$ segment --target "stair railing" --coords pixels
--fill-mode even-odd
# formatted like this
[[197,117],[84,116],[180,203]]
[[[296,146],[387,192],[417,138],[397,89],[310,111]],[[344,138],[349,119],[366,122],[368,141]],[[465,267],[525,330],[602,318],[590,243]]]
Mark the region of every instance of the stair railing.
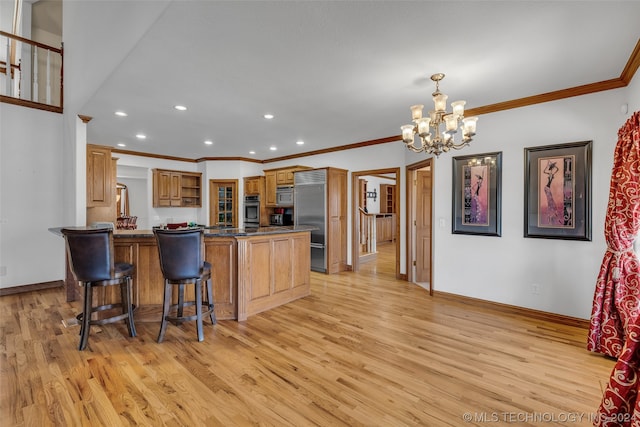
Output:
[[9,33],[0,30],[0,102],[4,102],[62,113],[63,103],[63,48],[57,48]]
[[361,207],[359,208],[360,214],[360,247],[361,255],[373,254],[377,252],[376,243],[377,238],[376,233],[376,215],[367,213]]

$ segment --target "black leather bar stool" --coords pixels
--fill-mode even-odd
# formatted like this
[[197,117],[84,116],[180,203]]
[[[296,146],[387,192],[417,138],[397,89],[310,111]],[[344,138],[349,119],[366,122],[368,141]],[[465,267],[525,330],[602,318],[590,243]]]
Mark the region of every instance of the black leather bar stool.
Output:
[[[79,350],[84,350],[87,346],[91,325],[101,325],[118,321],[125,320],[130,337],[136,337],[136,332],[133,319],[133,311],[131,301],[131,277],[134,269],[133,265],[128,263],[114,262],[113,233],[112,229],[108,228],[82,229],[64,228],[61,231],[65,239],[69,262],[71,270],[77,281],[81,283],[84,288],[84,295],[83,312],[78,317],[81,324]],[[104,286],[120,285],[120,302],[93,306],[93,288],[97,286],[106,287]],[[121,308],[121,313],[115,315],[94,320],[92,314],[97,312]]]
[[[202,318],[207,315],[211,318],[212,325],[216,323],[213,299],[213,292],[211,278],[211,265],[204,260],[204,230],[200,228],[192,229],[180,229],[170,230],[154,228],[158,249],[161,269],[165,280],[163,310],[161,326],[157,341],[162,343],[166,330],[167,322],[170,321],[178,326],[185,321],[196,320],[198,341],[204,341]],[[194,300],[184,301],[184,287],[188,284],[194,284],[195,291]],[[184,315],[184,307],[195,306],[195,315]],[[177,286],[178,300],[176,304],[172,304],[172,289]],[[202,282],[206,283],[207,302],[203,304],[202,291]]]

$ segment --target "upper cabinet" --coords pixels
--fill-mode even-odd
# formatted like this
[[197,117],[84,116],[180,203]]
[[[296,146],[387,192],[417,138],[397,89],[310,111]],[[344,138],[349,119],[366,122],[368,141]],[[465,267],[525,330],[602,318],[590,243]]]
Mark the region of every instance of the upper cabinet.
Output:
[[201,207],[201,173],[176,171],[172,170],[153,169],[153,207]]
[[276,206],[276,188],[279,186],[293,186],[294,182],[294,172],[311,169],[309,167],[303,166],[292,166],[290,167],[280,168],[276,169],[264,170],[265,176],[265,205],[268,207],[272,207]]
[[182,207],[202,207],[201,190],[202,173],[182,172],[181,176],[180,195]]
[[113,172],[111,152],[110,148],[96,146],[87,144],[87,160],[86,164],[87,182],[87,207],[103,207],[110,206],[112,202],[112,192],[114,191],[113,182],[114,177]]
[[244,195],[255,195],[262,196],[263,191],[262,189],[264,185],[264,176],[255,176],[251,177],[244,177]]

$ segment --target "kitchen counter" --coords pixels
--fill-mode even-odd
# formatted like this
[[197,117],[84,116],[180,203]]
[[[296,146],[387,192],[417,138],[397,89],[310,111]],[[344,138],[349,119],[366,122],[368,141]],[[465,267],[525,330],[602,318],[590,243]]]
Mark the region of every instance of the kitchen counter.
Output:
[[[206,227],[204,240],[205,260],[211,263],[215,310],[218,319],[236,319],[243,322],[250,316],[308,295],[310,291],[310,231],[316,228],[309,226],[272,226],[253,229]],[[135,265],[133,281],[132,301],[135,306],[134,318],[136,322],[160,322],[162,310],[163,282],[156,242],[152,230],[114,230],[114,248],[116,261],[127,262]],[[67,301],[73,301],[80,298],[79,289],[68,267],[65,283],[67,291]],[[60,227],[48,229],[53,233],[62,236]]]
[[[291,233],[317,230],[317,227],[303,225],[298,226],[266,226],[254,228],[234,228],[214,226],[203,226],[205,237],[209,237],[222,236],[226,237],[233,236],[259,236],[284,233]],[[114,229],[114,238],[129,237],[153,237],[153,230],[124,230]],[[62,237],[61,228],[86,229],[94,229],[100,227],[88,226],[73,226],[71,227],[57,227],[49,228],[49,231]]]

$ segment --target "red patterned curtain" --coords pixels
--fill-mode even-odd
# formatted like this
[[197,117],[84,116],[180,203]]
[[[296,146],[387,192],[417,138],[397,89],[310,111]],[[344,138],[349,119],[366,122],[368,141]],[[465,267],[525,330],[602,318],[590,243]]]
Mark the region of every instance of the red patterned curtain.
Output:
[[640,318],[639,314],[640,300],[640,270],[638,260],[633,250],[633,242],[640,229],[640,112],[635,112],[619,131],[611,180],[609,201],[605,223],[605,236],[608,245],[596,284],[587,349],[618,358],[603,396],[594,425],[603,427],[624,426],[640,427],[640,400],[638,396],[640,389]]
[[596,282],[587,346],[588,350],[603,353],[614,358],[620,356],[625,340],[629,324],[635,320],[640,304],[640,293],[638,261],[633,250],[633,242],[640,228],[640,112],[635,112],[632,116],[618,132],[618,141],[614,155],[614,163],[611,177],[609,201],[605,222],[605,236],[608,246],[602,262],[600,272]]

